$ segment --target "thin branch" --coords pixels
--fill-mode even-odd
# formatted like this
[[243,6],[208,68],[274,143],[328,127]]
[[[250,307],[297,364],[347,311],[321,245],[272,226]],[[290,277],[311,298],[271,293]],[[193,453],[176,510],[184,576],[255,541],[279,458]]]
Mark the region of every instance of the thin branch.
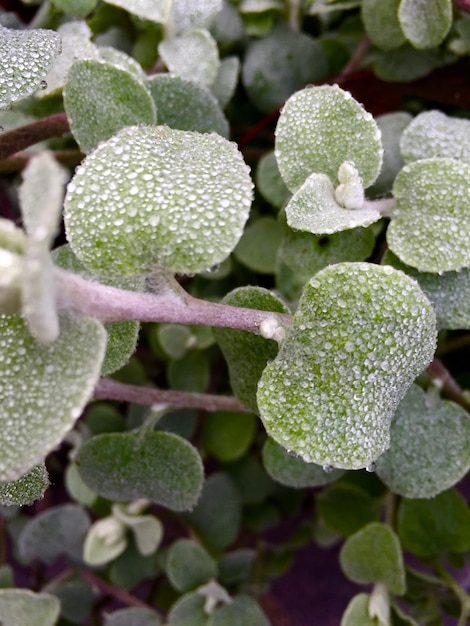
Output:
[[331,82],[340,84],[352,73],[357,69],[360,63],[367,52],[371,44],[371,42],[368,37],[364,37],[360,42],[356,48],[348,62],[337,77],[334,78]]
[[208,411],[219,411],[250,412],[250,410],[234,397],[169,390],[164,390],[124,384],[111,379],[102,379],[95,388],[93,399],[101,399],[121,401],[147,405],[160,404],[167,404],[175,407],[200,409]]
[[440,360],[435,358],[427,368],[427,372],[433,381],[447,396],[465,409],[470,410],[470,399],[467,393],[458,384],[447,369]]
[[39,142],[52,138],[60,136],[70,131],[66,113],[58,113],[10,131],[0,134],[0,161],[1,161]]
[[81,575],[89,581],[93,585],[99,589],[103,593],[114,598],[123,604],[129,606],[146,608],[152,611],[157,615],[158,614],[155,608],[123,589],[114,586],[87,570],[80,570]]
[[[27,166],[31,158],[35,156],[35,152],[22,152],[0,161],[0,174],[8,174],[20,172]],[[73,168],[77,166],[83,159],[85,155],[78,150],[59,150],[53,152],[55,160],[65,166]]]

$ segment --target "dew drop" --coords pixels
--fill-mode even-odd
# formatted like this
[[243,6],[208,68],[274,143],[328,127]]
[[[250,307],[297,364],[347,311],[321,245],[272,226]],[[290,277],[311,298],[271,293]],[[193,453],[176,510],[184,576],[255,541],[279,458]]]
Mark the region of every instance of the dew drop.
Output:
[[322,466],[322,468],[325,473],[331,473],[333,470],[334,469],[333,466],[326,464]]
[[44,80],[43,80],[39,83],[39,87],[42,91],[43,90],[47,89],[48,86],[46,81]]
[[372,473],[374,473],[376,469],[376,464],[377,463],[373,462],[370,464],[365,468],[367,472]]
[[296,452],[294,450],[288,449],[287,448],[287,452],[288,456],[295,458],[298,456]]

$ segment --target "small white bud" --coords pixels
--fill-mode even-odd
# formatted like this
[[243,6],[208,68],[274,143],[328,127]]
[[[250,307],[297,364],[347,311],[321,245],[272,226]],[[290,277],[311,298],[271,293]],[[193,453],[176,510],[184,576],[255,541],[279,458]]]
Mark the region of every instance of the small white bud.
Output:
[[272,339],[280,343],[285,337],[286,332],[284,328],[275,317],[267,317],[260,323],[259,328],[259,334],[263,337],[267,339]]

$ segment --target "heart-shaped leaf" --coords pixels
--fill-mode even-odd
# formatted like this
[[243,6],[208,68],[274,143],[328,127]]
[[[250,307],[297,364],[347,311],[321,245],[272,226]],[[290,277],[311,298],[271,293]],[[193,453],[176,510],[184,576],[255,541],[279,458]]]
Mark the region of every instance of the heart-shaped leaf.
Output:
[[0,481],[15,480],[43,460],[46,455],[59,444],[80,415],[98,379],[106,345],[106,332],[98,321],[86,318],[76,319],[62,319],[59,338],[51,345],[46,347],[37,344],[29,333],[24,321],[17,316],[0,316],[0,347],[3,358],[0,362],[0,436],[2,455],[0,466]]
[[89,155],[78,169],[68,188],[65,203],[65,218],[67,235],[74,251],[86,266],[100,274],[115,276],[141,274],[163,266],[175,272],[194,273],[212,267],[226,258],[240,238],[251,206],[252,184],[248,169],[235,145],[216,134],[202,134],[161,127],[141,127],[125,128]]
[[470,470],[470,423],[467,412],[455,403],[428,398],[419,386],[413,385],[399,405],[391,426],[391,446],[377,461],[377,474],[392,491],[407,498],[430,498],[456,484]]
[[286,184],[292,192],[296,191],[312,173],[326,174],[334,184],[340,166],[346,162],[352,162],[357,170],[365,189],[374,182],[380,171],[383,151],[378,127],[372,116],[350,94],[337,86],[323,86],[306,88],[296,93],[288,99],[282,110],[276,129],[275,152],[281,174]]
[[7,108],[11,103],[30,95],[39,87],[47,74],[55,57],[59,55],[61,47],[60,37],[55,31],[42,29],[24,30],[14,30],[0,26],[0,108]]
[[444,39],[449,31],[452,23],[452,4],[451,0],[401,0],[398,10],[398,16],[401,27],[406,37],[412,45],[419,49],[423,49],[432,48],[439,45]]
[[403,262],[424,272],[444,272],[470,266],[470,193],[468,183],[470,176],[470,164],[446,158],[433,158],[416,161],[404,167],[398,175],[393,186],[393,193],[396,199],[398,208],[387,230],[387,241],[390,248]]
[[264,369],[258,388],[257,400],[261,418],[269,434],[281,445],[299,454],[305,461],[347,469],[365,468],[388,448],[390,441],[389,430],[392,416],[410,384],[432,359],[436,340],[435,316],[431,305],[414,281],[398,270],[365,263],[343,263],[325,268],[307,283],[299,303],[291,331],[283,343],[275,360]]
[[33,502],[43,497],[45,491],[50,484],[48,473],[44,463],[35,467],[22,477],[15,481],[7,483],[0,483],[0,504],[4,506],[20,505],[19,506],[29,505]]
[[57,622],[60,612],[60,602],[55,596],[45,593],[35,593],[27,589],[0,589],[0,620],[2,624],[18,626],[54,626]]
[[140,498],[147,498],[171,509],[179,511],[192,508],[198,500],[201,491],[203,479],[203,469],[201,460],[195,448],[187,441],[176,435],[162,431],[148,433],[144,435],[114,433],[99,435],[88,440],[79,450],[75,459],[82,477],[86,484],[98,494],[110,500],[125,501]]

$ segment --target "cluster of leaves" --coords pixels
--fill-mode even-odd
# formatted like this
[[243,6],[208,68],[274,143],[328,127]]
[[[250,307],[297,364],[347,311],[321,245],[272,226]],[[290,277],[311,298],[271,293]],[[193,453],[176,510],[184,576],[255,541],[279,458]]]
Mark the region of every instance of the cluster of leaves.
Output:
[[[6,197],[0,229],[0,502],[17,564],[41,563],[42,580],[32,589],[15,589],[12,565],[1,564],[0,621],[17,626],[91,623],[99,618],[98,592],[131,607],[102,612],[105,625],[262,626],[272,622],[255,598],[266,592],[269,580],[287,570],[298,545],[342,543],[339,565],[350,580],[373,587],[350,600],[341,626],[439,625],[447,612],[465,624],[470,610],[470,597],[447,566],[463,567],[470,544],[470,510],[455,486],[470,470],[469,396],[435,356],[436,347],[447,363],[467,341],[470,324],[470,122],[463,106],[439,110],[418,98],[375,118],[343,87],[361,65],[382,81],[413,81],[446,66],[455,69],[470,50],[470,19],[465,2],[408,0],[283,0],[43,0],[27,28],[14,13],[0,14],[0,165]],[[265,533],[295,512],[302,520],[292,538],[279,547],[266,540]],[[49,568],[66,557],[62,574],[49,581]],[[428,569],[407,566],[404,553],[416,556]],[[154,581],[145,603],[139,584]],[[64,483],[65,497],[50,482]]]

